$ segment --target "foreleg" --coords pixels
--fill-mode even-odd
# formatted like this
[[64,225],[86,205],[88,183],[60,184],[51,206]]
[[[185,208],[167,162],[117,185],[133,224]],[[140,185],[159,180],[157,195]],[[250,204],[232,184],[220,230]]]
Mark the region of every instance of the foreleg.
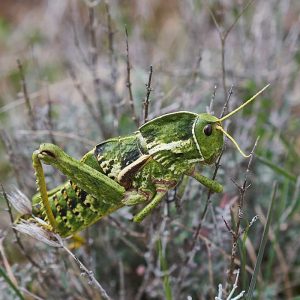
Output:
[[156,193],[156,194],[149,204],[144,207],[139,213],[134,216],[133,221],[138,223],[142,221],[143,221],[143,219],[153,211],[153,209],[157,207],[162,200],[165,195],[167,191],[160,191]]
[[192,177],[202,184],[207,187],[212,191],[217,193],[221,193],[223,190],[223,186],[219,183],[216,181],[202,175],[199,172],[195,171],[191,174],[188,175]]

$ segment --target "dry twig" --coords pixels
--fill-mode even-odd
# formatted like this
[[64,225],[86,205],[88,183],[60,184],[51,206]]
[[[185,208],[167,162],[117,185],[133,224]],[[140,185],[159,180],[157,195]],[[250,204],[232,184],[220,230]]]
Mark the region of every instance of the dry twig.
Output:
[[[39,269],[41,269],[41,267],[27,252],[20,238],[18,231],[13,227],[12,227],[16,240],[16,242],[22,253],[28,260],[31,264]],[[14,224],[14,220],[11,208],[11,206],[6,193],[1,183],[2,192],[4,199],[5,199],[8,210],[8,213],[10,218],[11,224]]]
[[101,92],[101,82],[99,77],[97,73],[98,61],[98,51],[96,33],[97,21],[95,15],[95,8],[97,4],[88,6],[89,18],[89,23],[90,45],[90,62],[91,60],[90,66],[91,74],[93,81],[93,86],[98,105],[99,112],[100,116],[97,121],[99,128],[101,128],[102,134],[104,138],[108,138],[110,135],[109,131],[106,127],[104,120],[105,113],[105,109],[102,101]]
[[243,216],[243,210],[245,193],[249,186],[247,184],[248,176],[250,171],[250,167],[253,160],[253,155],[256,148],[258,142],[258,138],[257,138],[255,143],[251,152],[251,154],[247,167],[244,177],[244,181],[242,185],[240,186],[234,182],[238,189],[240,193],[240,196],[238,200],[238,207],[237,216],[235,216],[237,221],[234,227],[228,225],[226,221],[225,222],[226,226],[230,232],[232,236],[232,243],[231,256],[228,274],[227,279],[227,287],[231,285],[233,282],[233,276],[235,268],[235,259],[237,255],[238,243],[238,241],[243,231],[241,231],[241,220]]
[[84,90],[73,69],[70,66],[69,71],[69,73],[73,81],[74,85],[76,89],[80,95],[82,100],[86,106],[92,118],[99,128],[101,132],[102,128],[100,121],[99,123],[100,118],[92,103],[91,98],[90,100],[87,94]]
[[26,81],[24,73],[23,66],[20,60],[18,58],[17,61],[19,72],[20,75],[22,88],[28,115],[29,116],[30,128],[33,130],[37,129],[36,128],[36,119],[31,105],[31,101],[28,92]]
[[132,116],[132,118],[138,128],[139,125],[139,121],[138,118],[136,114],[134,103],[133,95],[132,91],[131,74],[131,67],[130,60],[129,49],[128,34],[127,27],[125,27],[126,45],[126,53],[127,71],[127,78],[126,85],[128,89],[129,93],[129,102],[131,110]]
[[237,16],[234,21],[227,29],[223,30],[221,28],[212,10],[208,4],[207,6],[208,10],[218,32],[221,44],[221,55],[222,75],[222,82],[224,95],[224,99],[226,99],[227,90],[226,79],[225,53],[226,45],[227,38],[230,33],[240,18],[248,8],[255,0],[250,0],[246,4],[241,11]]
[[111,99],[112,101],[112,111],[114,118],[114,128],[116,129],[118,126],[119,115],[118,114],[118,102],[120,102],[120,100],[116,92],[116,85],[118,76],[117,67],[117,63],[114,46],[114,33],[112,27],[112,23],[111,19],[110,8],[108,3],[106,0],[105,5],[106,12],[107,18],[107,31],[108,37],[109,59],[109,63],[111,71],[112,91]]
[[150,68],[148,82],[146,85],[146,96],[144,102],[144,122],[145,124],[148,120],[148,113],[150,101],[149,97],[152,90],[151,87],[152,75],[153,71],[153,67],[151,65]]
[[79,266],[80,268],[89,279],[91,284],[92,284],[97,288],[101,295],[102,299],[107,300],[111,300],[107,293],[100,283],[97,280],[94,275],[92,271],[88,270],[82,262],[65,246],[61,238],[57,235],[57,239],[61,245],[61,246],[75,261]]

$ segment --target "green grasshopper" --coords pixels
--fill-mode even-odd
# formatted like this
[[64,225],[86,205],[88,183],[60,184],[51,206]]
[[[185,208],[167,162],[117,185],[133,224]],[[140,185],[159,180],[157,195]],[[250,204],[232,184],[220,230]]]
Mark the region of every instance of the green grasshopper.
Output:
[[[158,205],[169,190],[175,188],[184,175],[192,177],[212,191],[218,193],[222,192],[223,188],[221,184],[202,175],[195,168],[197,164],[210,164],[214,163],[222,151],[225,135],[232,141],[242,155],[246,157],[233,138],[222,128],[222,122],[240,110],[252,101],[268,87],[268,85],[235,110],[220,119],[208,113],[199,114],[183,111],[175,112],[160,116],[144,124],[134,134],[109,139],[99,144],[83,156],[80,161],[69,156],[57,146],[52,144],[42,144],[38,150],[34,152],[32,158],[37,180],[38,193],[33,198],[32,213],[29,218],[48,230],[58,234],[62,237],[70,236],[94,223],[103,217],[110,214],[123,206],[130,206],[140,204],[146,204],[144,208],[133,217],[133,222],[141,222]],[[69,181],[48,192],[46,186],[42,163],[51,165],[59,170],[68,177]]]

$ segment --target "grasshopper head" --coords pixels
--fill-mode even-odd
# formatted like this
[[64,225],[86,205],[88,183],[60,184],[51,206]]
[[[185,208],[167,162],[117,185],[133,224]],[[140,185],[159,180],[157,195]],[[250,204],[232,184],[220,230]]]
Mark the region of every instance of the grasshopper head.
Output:
[[241,154],[245,157],[249,157],[251,155],[247,155],[242,151],[237,143],[232,136],[227,133],[222,127],[221,122],[233,115],[239,111],[244,107],[250,103],[269,86],[269,84],[262,89],[244,103],[237,108],[220,119],[216,117],[209,114],[199,114],[194,124],[193,129],[193,134],[198,150],[200,154],[203,158],[205,163],[210,164],[216,161],[222,150],[223,145],[223,141],[224,135],[231,140]]
[[202,156],[205,163],[210,164],[214,162],[220,154],[224,143],[224,139],[222,131],[217,129],[221,124],[218,118],[209,114],[203,113],[204,114],[199,114],[196,120],[194,125],[193,132],[194,138],[199,152]]

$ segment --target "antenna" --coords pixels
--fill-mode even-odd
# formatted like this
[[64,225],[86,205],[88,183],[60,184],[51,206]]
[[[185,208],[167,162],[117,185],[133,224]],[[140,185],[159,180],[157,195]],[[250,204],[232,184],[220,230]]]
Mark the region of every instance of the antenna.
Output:
[[[268,84],[248,100],[237,108],[223,117],[218,120],[218,121],[222,122],[224,120],[228,118],[239,111],[240,110],[251,102],[266,89],[271,85],[269,84]],[[224,132],[226,135],[225,131]]]
[[216,128],[217,129],[223,132],[233,143],[241,154],[246,158],[247,158],[251,156],[251,154],[247,155],[241,150],[238,144],[231,135],[228,134],[221,126],[217,125]]

